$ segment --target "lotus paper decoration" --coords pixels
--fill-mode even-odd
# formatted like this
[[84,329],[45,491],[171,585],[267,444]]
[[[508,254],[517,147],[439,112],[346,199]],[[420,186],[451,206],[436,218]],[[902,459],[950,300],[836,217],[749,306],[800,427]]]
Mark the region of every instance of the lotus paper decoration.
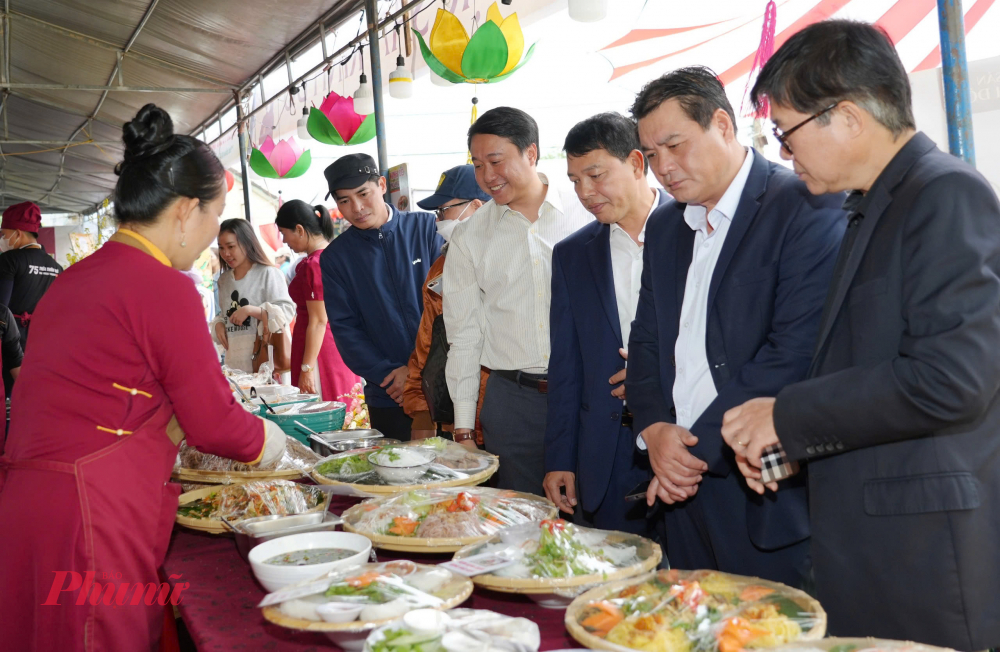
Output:
[[534,45],[530,47],[522,59],[524,48],[524,37],[515,12],[503,19],[495,2],[488,9],[486,22],[475,31],[470,39],[460,20],[453,14],[443,9],[438,9],[428,42],[414,29],[425,61],[434,73],[453,83],[469,83],[476,84],[500,81],[514,73],[530,59],[533,53]]
[[252,150],[250,158],[250,166],[259,176],[276,179],[281,178],[295,178],[305,173],[311,164],[311,153],[300,145],[293,136],[279,141],[276,145],[269,135],[260,147]]
[[365,116],[357,113],[354,109],[354,97],[342,97],[335,92],[330,92],[324,99],[319,108],[311,107],[306,128],[312,137],[322,143],[339,146],[359,144],[371,140],[375,135],[375,123],[374,114]]

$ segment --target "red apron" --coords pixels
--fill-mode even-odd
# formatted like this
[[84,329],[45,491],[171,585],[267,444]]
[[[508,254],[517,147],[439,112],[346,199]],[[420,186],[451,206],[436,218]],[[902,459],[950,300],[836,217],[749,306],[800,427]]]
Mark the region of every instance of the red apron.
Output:
[[[154,601],[152,606],[129,604],[136,583],[160,585],[157,570],[165,557],[176,512],[180,486],[168,483],[178,448],[167,434],[173,408],[166,400],[152,417],[131,434],[123,434],[117,442],[69,463],[37,459],[21,460],[0,459],[0,520],[6,533],[0,539],[0,559],[4,559],[6,586],[22,587],[24,592],[0,591],[0,641],[5,649],[23,651],[112,652],[157,649],[163,624],[163,607]],[[77,606],[82,589],[57,591],[71,586],[73,572],[85,579],[88,570],[101,589],[102,598],[108,586],[130,585],[125,605],[90,604],[89,595]],[[66,436],[79,436],[70,427]],[[19,531],[33,536],[16,536]]]

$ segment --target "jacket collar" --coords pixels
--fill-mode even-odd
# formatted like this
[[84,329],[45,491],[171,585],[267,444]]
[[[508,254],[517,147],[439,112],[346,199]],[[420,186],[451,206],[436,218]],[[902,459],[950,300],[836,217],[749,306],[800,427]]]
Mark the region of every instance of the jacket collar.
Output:
[[380,232],[384,236],[394,231],[397,227],[400,221],[400,217],[401,213],[390,203],[386,203],[387,210],[389,211],[389,220],[379,228],[361,229],[354,227],[350,230],[357,232],[357,235],[368,240],[378,240]]
[[[853,202],[854,215],[861,218],[856,238],[844,266],[843,272],[836,287],[831,287],[829,303],[824,309],[816,351],[821,350],[832,329],[833,324],[856,274],[879,219],[891,203],[892,193],[902,182],[909,171],[920,158],[936,148],[934,142],[921,132],[917,132],[886,166],[867,193],[859,201],[857,193],[851,193],[847,202]],[[815,356],[814,363],[819,359]]]

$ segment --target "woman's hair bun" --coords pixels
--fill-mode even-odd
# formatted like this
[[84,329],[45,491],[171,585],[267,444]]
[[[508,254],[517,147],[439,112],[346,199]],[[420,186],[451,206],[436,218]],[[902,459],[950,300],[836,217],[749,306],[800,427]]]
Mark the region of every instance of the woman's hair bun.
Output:
[[158,154],[169,148],[174,142],[174,133],[172,119],[168,113],[154,104],[150,103],[142,107],[133,119],[123,126],[124,159],[126,163]]

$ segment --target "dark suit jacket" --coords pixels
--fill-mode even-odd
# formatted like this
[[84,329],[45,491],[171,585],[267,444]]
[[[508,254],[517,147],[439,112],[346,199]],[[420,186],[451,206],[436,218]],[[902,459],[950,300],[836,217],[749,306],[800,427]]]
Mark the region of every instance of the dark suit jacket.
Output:
[[[592,512],[600,506],[609,485],[620,430],[622,401],[612,396],[608,379],[626,366],[618,351],[623,345],[610,253],[610,226],[594,221],[555,245],[552,257],[552,295],[550,311],[550,329],[551,349],[548,372],[549,386],[545,454],[545,471],[568,471],[576,473],[583,509]],[[668,197],[665,192],[657,191],[657,204],[662,205]]]
[[[700,440],[691,453],[705,461],[716,476],[738,471],[720,433],[724,412],[754,397],[773,396],[781,387],[805,378],[814,348],[822,306],[845,225],[842,195],[812,196],[792,172],[755,154],[752,168],[714,270],[709,290],[706,350],[718,396],[690,429]],[[674,353],[687,275],[692,256],[695,233],[683,220],[684,205],[672,201],[656,211],[647,225],[641,293],[629,345],[627,392],[637,433],[656,422],[676,423],[672,391],[675,380]],[[778,494],[748,497],[747,517],[750,540],[759,548],[770,551],[808,538],[809,529],[804,479],[796,479]]]
[[829,614],[831,631],[839,635],[868,635],[905,639],[968,650],[1000,646],[1000,404],[997,397],[1000,384],[1000,206],[986,179],[959,159],[939,151],[927,137],[918,132],[883,171],[858,208],[863,218],[853,220],[828,298],[811,379],[783,389],[775,405],[776,431],[790,457],[809,460],[814,565],[820,599]]

